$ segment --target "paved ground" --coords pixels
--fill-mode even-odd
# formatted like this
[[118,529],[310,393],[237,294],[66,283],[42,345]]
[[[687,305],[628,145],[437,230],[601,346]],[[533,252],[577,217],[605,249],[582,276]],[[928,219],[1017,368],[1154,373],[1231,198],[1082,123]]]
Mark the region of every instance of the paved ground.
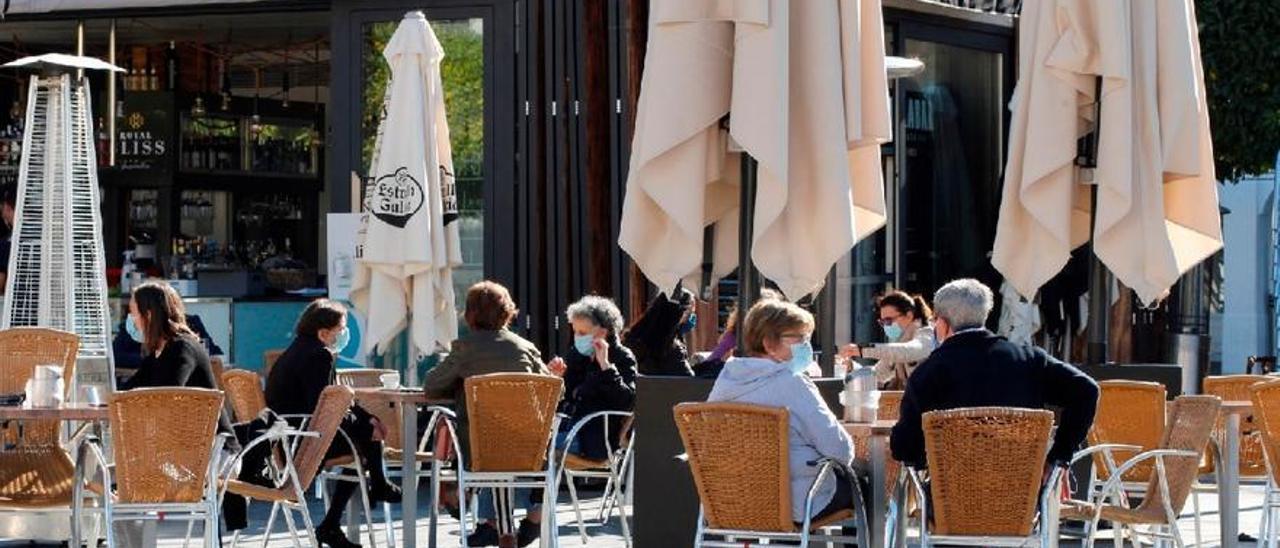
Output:
[[[1262,498],[1261,486],[1245,486],[1242,492],[1240,530],[1253,536],[1257,536],[1260,515],[1259,508]],[[589,547],[618,548],[626,547],[616,515],[606,524],[593,523],[588,526]],[[1216,510],[1216,495],[1201,495],[1203,546],[1211,547],[1220,546],[1218,539],[1219,516]],[[573,513],[566,495],[557,509],[560,522],[559,538],[561,545],[568,547],[583,545],[573,522]],[[262,529],[265,524],[268,505],[256,504],[251,511],[251,526],[242,540],[241,546],[262,546]],[[170,522],[162,524],[159,529],[158,546],[172,548],[181,547],[185,525]],[[458,523],[447,517],[443,517],[437,540],[439,547],[459,546]],[[1195,537],[1190,504],[1179,524],[1188,547],[1193,545]],[[278,524],[277,532],[268,542],[270,548],[293,546],[292,542],[283,531],[282,524]],[[381,509],[375,509],[376,524],[375,531],[379,546],[385,546],[385,531]],[[422,547],[428,546],[427,520],[422,519],[417,526],[417,544]],[[599,508],[597,500],[587,501],[585,510],[589,516],[595,516]],[[314,519],[320,520],[322,503],[316,501],[311,505]],[[0,546],[5,548],[30,545],[25,542],[0,542]],[[1079,542],[1063,542],[1063,546],[1079,546]],[[1253,542],[1241,542],[1240,547],[1254,546]],[[1112,542],[1104,541],[1098,546],[1112,546]],[[393,519],[399,519],[399,511],[393,511]],[[367,536],[362,536],[362,542],[367,545]],[[199,546],[198,540],[191,545]]]

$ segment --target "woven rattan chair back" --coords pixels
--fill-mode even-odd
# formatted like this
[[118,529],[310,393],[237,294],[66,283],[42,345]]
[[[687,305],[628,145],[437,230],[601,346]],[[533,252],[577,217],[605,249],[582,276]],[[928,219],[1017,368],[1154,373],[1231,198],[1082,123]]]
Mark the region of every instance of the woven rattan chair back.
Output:
[[[1215,396],[1201,395],[1197,396],[1181,396],[1175,399],[1170,409],[1167,428],[1159,448],[1191,451],[1200,456],[1207,445],[1220,412],[1221,399]],[[1168,483],[1170,506],[1176,512],[1180,511],[1188,496],[1198,475],[1200,457],[1164,457],[1166,479]],[[1159,487],[1159,479],[1154,473],[1148,482],[1147,495],[1136,510],[1138,514],[1151,513],[1163,515],[1163,496]]]
[[397,371],[389,369],[345,369],[336,372],[336,380],[338,384],[355,388],[378,388],[382,387],[381,376],[385,374],[397,373]]
[[114,394],[109,403],[109,414],[115,448],[117,496],[121,503],[156,503],[199,502],[204,494],[214,438],[223,402],[223,394],[216,390],[188,388],[144,388]]
[[706,523],[712,528],[768,532],[793,532],[789,468],[789,414],[785,408],[733,403],[683,403],[675,406],[674,415],[701,502]]
[[[1143,451],[1157,448],[1165,431],[1166,411],[1166,387],[1160,383],[1125,380],[1106,380],[1099,383],[1101,391],[1094,423],[1088,435],[1089,445],[1112,444],[1123,444],[1141,446]],[[1154,462],[1146,461],[1126,472],[1124,480],[1130,482],[1145,482],[1152,477]],[[1109,470],[1102,453],[1095,453],[1093,457],[1096,474],[1101,481],[1109,478]],[[1114,464],[1118,465],[1138,453],[1132,451],[1116,450],[1114,454]]]
[[1276,483],[1280,485],[1280,378],[1263,383],[1255,384],[1250,387],[1253,412],[1265,452],[1272,465],[1271,476]]
[[[16,394],[24,392],[27,381],[33,376],[35,368],[39,365],[56,365],[63,368],[64,389],[70,393],[75,373],[76,358],[79,346],[79,338],[74,334],[51,329],[22,327],[0,331],[0,384],[0,394]],[[23,425],[20,437],[15,424],[0,429],[7,444],[17,446],[46,446],[59,444],[60,423],[56,421],[26,421]]]
[[216,388],[221,389],[222,376],[225,371],[225,365],[222,359],[218,357],[211,357],[210,360],[211,369],[213,374],[213,381]]
[[464,380],[469,427],[470,452],[468,466],[472,472],[536,472],[544,468],[557,407],[563,391],[563,381],[558,377],[520,373],[499,373],[469,377]]
[[[1244,476],[1265,476],[1267,472],[1262,439],[1254,414],[1248,414],[1241,417],[1239,448],[1239,456],[1240,474]],[[1206,377],[1203,382],[1203,392],[1208,395],[1218,396],[1224,401],[1250,401],[1252,397],[1251,387],[1255,384],[1269,381],[1275,378],[1263,375],[1229,375]],[[1219,417],[1215,427],[1214,436],[1221,436],[1225,430],[1224,418]],[[1211,472],[1213,468],[1213,447],[1209,446],[1208,454],[1211,458],[1206,459],[1207,468],[1201,471]]]
[[882,391],[878,400],[877,419],[897,421],[900,416],[900,408],[904,393],[903,391]]
[[932,497],[930,516],[934,521],[934,534],[968,536],[1026,536],[1031,533],[1054,414],[1046,410],[993,407],[979,407],[924,413],[923,424]]
[[269,378],[270,372],[277,360],[283,355],[284,351],[282,348],[264,351],[263,357],[262,374],[263,378]]
[[221,376],[222,386],[230,402],[235,421],[239,423],[251,421],[259,415],[267,406],[261,378],[256,372],[240,369],[227,371]]
[[307,424],[307,430],[319,433],[319,437],[308,437],[303,439],[294,456],[294,465],[301,487],[304,491],[309,489],[319,469],[343,419],[354,402],[354,393],[351,388],[338,385],[331,385],[322,391],[310,420]]

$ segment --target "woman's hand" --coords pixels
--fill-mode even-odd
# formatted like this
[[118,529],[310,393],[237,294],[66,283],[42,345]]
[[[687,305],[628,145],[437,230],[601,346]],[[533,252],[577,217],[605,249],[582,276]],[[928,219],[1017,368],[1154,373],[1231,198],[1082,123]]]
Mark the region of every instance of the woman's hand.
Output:
[[853,358],[862,358],[861,348],[856,344],[851,343],[842,347],[839,355],[844,358],[848,359]]
[[388,431],[385,425],[375,417],[370,417],[369,421],[373,429],[373,440],[380,442],[385,440],[388,434]]
[[558,377],[563,377],[567,369],[567,366],[561,357],[557,356],[547,363],[547,367],[551,373]]
[[609,345],[604,339],[598,338],[593,340],[593,346],[594,350],[593,355],[602,371],[607,370],[613,367],[609,359]]

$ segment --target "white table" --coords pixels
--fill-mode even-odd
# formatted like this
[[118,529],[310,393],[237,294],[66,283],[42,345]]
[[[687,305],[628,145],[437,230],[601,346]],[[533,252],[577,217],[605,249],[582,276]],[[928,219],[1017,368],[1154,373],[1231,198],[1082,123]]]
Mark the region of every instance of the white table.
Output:
[[1218,460],[1215,464],[1219,472],[1218,485],[1221,543],[1222,548],[1234,548],[1238,545],[1239,495],[1240,482],[1239,473],[1239,444],[1241,425],[1241,417],[1252,413],[1253,409],[1252,403],[1248,401],[1223,401],[1221,408],[1221,412],[1225,419],[1225,428],[1221,439],[1216,440]]

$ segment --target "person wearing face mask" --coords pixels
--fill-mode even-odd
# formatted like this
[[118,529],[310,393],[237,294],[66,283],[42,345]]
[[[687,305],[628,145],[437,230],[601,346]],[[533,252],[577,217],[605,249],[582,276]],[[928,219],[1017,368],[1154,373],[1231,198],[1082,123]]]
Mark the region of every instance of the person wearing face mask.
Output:
[[[566,312],[574,333],[573,348],[562,357],[557,357],[548,363],[548,370],[564,379],[564,396],[559,410],[571,418],[561,422],[560,442],[575,422],[588,415],[600,411],[632,411],[635,399],[636,361],[631,351],[618,341],[618,332],[622,325],[622,314],[612,300],[591,294],[570,305]],[[602,427],[589,425],[579,431],[577,447],[567,448],[571,452],[596,461],[607,457],[606,439]],[[621,433],[621,424],[614,420],[610,426],[610,436],[616,445]]]
[[637,363],[638,373],[644,375],[693,376],[687,349],[683,339],[697,324],[697,314],[693,311],[695,300],[693,294],[688,289],[678,288],[670,299],[665,293],[660,293],[626,332],[622,343],[634,353]]
[[848,344],[841,349],[840,356],[846,359],[861,358],[876,360],[875,369],[877,384],[882,390],[903,390],[908,378],[919,362],[927,358],[936,346],[934,331],[927,323],[933,314],[922,296],[909,294],[902,291],[891,291],[878,298],[876,305],[879,317],[878,321],[888,342],[863,348],[856,344]]
[[[268,407],[280,415],[312,414],[324,389],[334,383],[336,356],[350,342],[350,333],[347,327],[347,308],[340,303],[326,299],[319,299],[309,304],[296,324],[294,340],[274,364],[267,380],[265,394]],[[387,428],[368,412],[356,405],[349,410],[340,426],[355,445],[367,473],[370,499],[374,502],[400,503],[401,494],[398,488],[387,480],[383,473],[383,441]],[[321,544],[333,547],[349,548],[360,546],[348,540],[340,528],[343,512],[359,484],[351,482],[336,482],[328,502],[329,506],[323,519],[316,528],[316,538]],[[326,453],[326,460],[350,454],[350,446],[336,438]]]
[[1093,422],[1099,391],[1097,383],[1078,369],[1051,357],[1038,347],[1012,343],[983,327],[993,306],[993,294],[987,286],[974,279],[959,279],[944,285],[934,295],[934,325],[940,344],[930,357],[919,365],[908,381],[901,405],[900,418],[891,433],[890,446],[894,459],[909,465],[922,468],[928,465],[921,416],[930,411],[972,407],[993,406],[1041,409],[1051,406],[1061,409],[1057,430],[1046,463],[1046,478],[1053,466],[1065,466],[1084,439]]
[[[811,463],[827,457],[850,466],[854,456],[853,441],[824,401],[812,380],[804,373],[814,361],[810,338],[815,326],[812,314],[795,304],[775,299],[758,301],[748,312],[742,332],[747,356],[735,356],[726,362],[708,397],[709,402],[734,402],[786,408],[789,412],[790,479],[793,522],[803,522],[804,504],[809,490],[817,476],[818,467]],[[819,486],[813,500],[814,520],[854,506],[853,478],[846,477],[843,470],[838,467],[836,477],[829,477]]]
[[[112,343],[113,356],[116,370],[118,374],[123,370],[135,370],[140,366],[143,359],[143,349],[142,344],[144,337],[135,324],[127,317],[118,324]],[[211,357],[224,355],[223,351],[212,338],[198,315],[186,313],[185,318],[187,327],[195,334]]]

